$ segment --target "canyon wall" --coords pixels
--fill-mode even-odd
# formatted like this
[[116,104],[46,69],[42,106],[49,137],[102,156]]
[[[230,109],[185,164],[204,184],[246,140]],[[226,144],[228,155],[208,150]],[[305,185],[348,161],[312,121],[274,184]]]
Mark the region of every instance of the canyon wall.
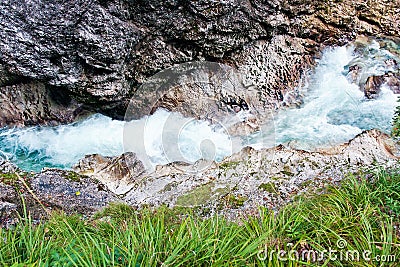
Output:
[[176,64],[193,61],[209,61],[227,64],[245,73],[245,78],[256,87],[267,106],[279,106],[284,94],[297,86],[301,76],[312,66],[321,49],[326,45],[343,44],[361,34],[379,37],[400,36],[400,1],[363,1],[359,0],[345,1],[277,0],[273,1],[243,0],[212,1],[208,0],[190,1],[181,0],[167,1],[139,0],[3,0],[0,6],[0,103],[7,107],[0,115],[0,127],[9,124],[34,124],[63,123],[72,121],[85,112],[99,112],[118,119],[123,119],[129,100],[144,81],[159,71]]

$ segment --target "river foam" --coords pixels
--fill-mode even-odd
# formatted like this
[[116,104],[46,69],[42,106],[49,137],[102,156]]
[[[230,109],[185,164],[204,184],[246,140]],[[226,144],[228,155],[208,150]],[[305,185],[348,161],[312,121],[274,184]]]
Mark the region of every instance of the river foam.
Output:
[[[353,47],[339,47],[326,50],[315,71],[307,88],[304,103],[301,108],[281,110],[274,119],[276,142],[280,144],[290,142],[291,146],[299,149],[312,150],[319,147],[327,147],[348,141],[364,130],[378,129],[390,134],[392,120],[397,102],[397,97],[387,86],[382,86],[380,95],[376,100],[365,99],[364,93],[359,90],[359,86],[350,82],[346,74],[345,67],[355,59]],[[370,62],[370,68],[365,70],[370,75],[381,74],[382,69],[375,66],[380,65],[380,61],[375,61],[375,65]],[[375,43],[365,49],[375,49]]]
[[[353,47],[328,48],[324,53],[311,77],[307,88],[303,88],[305,96],[303,105],[298,108],[290,108],[279,111],[274,118],[274,125],[266,125],[262,131],[251,136],[251,145],[257,149],[271,143],[271,137],[275,144],[289,143],[293,147],[309,150],[332,145],[347,141],[364,130],[376,128],[389,133],[397,98],[385,85],[377,100],[367,100],[357,86],[349,81],[346,75],[346,67],[350,62],[361,59],[355,56]],[[53,127],[4,128],[0,132],[0,155],[14,162],[25,170],[39,171],[44,167],[69,168],[85,155],[98,153],[107,156],[116,156],[127,150],[124,141],[125,122],[113,120],[105,116],[96,114],[80,122]],[[152,115],[129,123],[136,134],[129,136],[133,141],[127,149],[140,154],[140,158],[147,158],[149,167],[174,161],[193,162],[201,158],[221,160],[238,149],[232,149],[233,140],[220,125],[212,125],[208,122],[185,118],[180,114],[159,110]],[[368,59],[368,71],[372,74],[382,70],[379,65],[382,61],[376,60],[371,55]],[[372,43],[366,50],[380,50]]]

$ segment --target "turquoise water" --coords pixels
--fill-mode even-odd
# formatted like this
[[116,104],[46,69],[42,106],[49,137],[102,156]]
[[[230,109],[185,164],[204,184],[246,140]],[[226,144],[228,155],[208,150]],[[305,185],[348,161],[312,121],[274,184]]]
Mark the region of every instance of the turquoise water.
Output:
[[67,125],[63,125],[54,127],[42,127],[38,126],[34,127],[22,128],[2,129],[0,132],[0,156],[10,160],[15,163],[24,170],[33,171],[39,171],[44,167],[54,167],[68,169],[80,159],[89,154],[100,153],[106,156],[120,155],[123,151],[122,136],[124,122],[116,121],[102,115],[96,114],[83,121]]
[[319,147],[327,147],[348,141],[364,130],[375,129],[390,133],[391,129],[391,123],[397,103],[397,96],[387,86],[382,86],[380,96],[375,100],[366,99],[363,92],[359,90],[359,86],[351,82],[348,76],[348,64],[357,63],[363,67],[361,76],[381,75],[388,71],[394,71],[383,62],[389,58],[396,58],[397,62],[400,62],[396,56],[385,50],[379,49],[379,45],[374,42],[365,48],[362,55],[355,56],[353,47],[339,47],[326,50],[313,74],[305,92],[304,104],[299,108],[282,110],[275,116],[273,129],[268,124],[263,131],[254,137],[254,147],[261,142],[267,143],[267,138],[276,137],[276,143],[281,144],[290,142],[291,147],[307,150],[312,150]]
[[[357,86],[349,81],[347,74],[349,65],[357,62],[363,66],[362,76],[378,75],[388,71],[383,61],[388,58],[397,58],[387,50],[379,48],[377,42],[373,42],[364,48],[363,54],[355,55],[353,46],[327,49],[320,60],[306,87],[300,89],[305,96],[302,107],[282,110],[275,115],[273,123],[264,126],[261,131],[251,136],[250,145],[257,148],[286,143],[295,148],[310,150],[320,147],[325,147],[345,142],[365,130],[375,128],[389,133],[394,110],[397,104],[397,96],[384,86],[377,100],[367,100]],[[116,156],[124,152],[124,132],[125,122],[116,121],[102,115],[96,114],[80,122],[54,127],[5,128],[0,130],[0,156],[14,162],[23,169],[30,171],[39,171],[45,167],[69,168],[85,155],[98,153],[107,156]],[[151,116],[130,123],[136,133],[130,137],[134,139],[134,145],[130,149],[148,162],[150,167],[178,160],[192,163],[203,157],[220,160],[247,145],[247,141],[238,145],[226,132],[222,127],[211,125],[207,122],[185,118],[179,114],[160,110]]]

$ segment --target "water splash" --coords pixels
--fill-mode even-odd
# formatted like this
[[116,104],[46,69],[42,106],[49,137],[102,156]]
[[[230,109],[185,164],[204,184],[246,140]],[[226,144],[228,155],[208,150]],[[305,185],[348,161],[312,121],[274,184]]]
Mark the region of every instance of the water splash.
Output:
[[[382,86],[380,96],[375,100],[365,99],[364,93],[360,91],[358,85],[351,83],[345,75],[348,63],[354,61],[358,56],[354,54],[354,47],[338,47],[326,50],[318,65],[307,89],[307,96],[304,100],[304,104],[301,108],[283,110],[274,118],[276,142],[280,144],[290,142],[291,146],[301,149],[312,150],[318,147],[325,147],[345,142],[365,130],[376,128],[390,134],[392,120],[397,102],[397,97],[387,86]],[[366,64],[370,68],[364,68],[369,75],[382,73],[382,65],[380,60],[369,57]],[[376,44],[372,43],[373,49],[376,49]],[[369,52],[369,46],[365,49]]]
[[70,168],[74,164],[81,158],[88,154],[99,153],[108,156],[118,155],[122,153],[123,149],[122,138],[123,122],[114,120],[105,116],[97,114],[88,118],[81,122],[53,127],[37,127],[4,129],[0,133],[0,148],[2,156],[14,162],[21,168],[26,170],[39,171],[44,167]]
[[[292,146],[301,149],[312,150],[318,147],[325,147],[347,141],[364,130],[376,128],[389,133],[397,98],[387,87],[383,86],[380,96],[375,100],[367,100],[356,84],[351,83],[346,76],[349,64],[356,62],[363,64],[366,75],[379,75],[382,71],[382,59],[393,56],[388,52],[380,50],[378,44],[373,42],[361,57],[354,54],[354,47],[339,47],[326,50],[308,84],[303,105],[299,108],[281,110],[274,119],[274,125],[265,125],[261,132],[245,138],[246,142],[242,146],[247,145],[249,139],[253,147],[259,148],[261,144],[271,144],[270,139],[274,138],[272,144],[288,143]],[[25,170],[39,171],[44,167],[69,168],[85,155],[97,153],[107,156],[116,156],[124,152],[124,122],[116,121],[101,115],[94,115],[81,122],[55,127],[37,127],[5,129],[0,130],[0,155],[11,160]],[[230,138],[223,129],[217,125],[211,125],[207,122],[184,118],[182,115],[160,110],[150,116],[130,123],[137,132],[137,138],[140,142],[135,142],[131,150],[149,159],[147,167],[179,160],[193,162],[201,158],[208,157],[220,160],[233,152],[231,143],[237,141]],[[178,136],[173,130],[169,135],[168,130],[181,127]],[[164,145],[173,146],[172,150]],[[142,129],[146,124],[146,132]],[[159,131],[167,126],[167,130]]]
[[[80,159],[89,154],[101,154],[105,156],[115,156],[124,153],[123,135],[125,122],[113,120],[100,114],[96,114],[81,122],[53,127],[38,127],[3,129],[0,133],[0,146],[1,156],[14,162],[23,169],[31,171],[39,171],[44,167],[54,167],[68,169]],[[220,127],[212,125],[208,122],[184,118],[181,114],[169,112],[161,109],[156,111],[153,115],[129,123],[139,132],[134,137],[136,146],[129,150],[135,152],[144,161],[149,160],[147,167],[152,169],[157,165],[164,164],[175,161],[183,161],[192,163],[201,158],[221,160],[232,153],[230,136]],[[164,146],[168,145],[175,146],[174,150]],[[146,138],[139,138],[140,133]],[[180,131],[173,131],[176,127]],[[211,147],[206,144],[215,144]],[[142,145],[144,150],[140,150]]]
[[221,161],[224,157],[232,154],[232,141],[225,128],[220,125],[212,125],[207,121],[196,120],[191,118],[186,118],[180,114],[169,112],[163,109],[159,109],[153,115],[144,117],[140,120],[135,120],[127,123],[124,128],[124,150],[135,152],[147,168],[153,168],[157,165],[165,164],[176,161],[193,163],[200,159],[213,160]]

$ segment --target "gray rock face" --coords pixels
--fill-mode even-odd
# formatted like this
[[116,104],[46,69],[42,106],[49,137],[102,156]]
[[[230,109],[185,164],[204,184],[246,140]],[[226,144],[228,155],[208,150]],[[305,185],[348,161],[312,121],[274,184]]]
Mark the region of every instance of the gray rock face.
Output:
[[18,125],[54,124],[71,122],[84,113],[80,105],[67,94],[64,89],[56,88],[49,89],[49,86],[39,82],[30,82],[25,84],[11,85],[2,87],[0,93],[0,104],[2,108],[0,115],[0,126],[15,124]]
[[51,207],[61,209],[69,213],[73,213],[90,214],[110,203],[119,200],[102,183],[87,177],[80,176],[75,173],[70,173],[57,170],[48,170],[36,175],[30,180],[31,187],[39,199]]
[[18,222],[20,216],[24,216],[24,211],[30,214],[35,221],[47,218],[49,211],[56,210],[61,210],[69,214],[73,213],[77,213],[89,216],[109,203],[121,200],[104,185],[100,181],[72,172],[54,169],[45,170],[38,174],[25,173],[12,164],[6,161],[0,160],[0,227],[8,227]]
[[[188,61],[209,61],[227,64],[245,74],[244,84],[253,90],[258,97],[245,105],[256,103],[262,108],[277,108],[283,104],[297,104],[295,95],[288,102],[283,97],[301,83],[301,77],[313,63],[321,48],[328,44],[341,44],[359,34],[378,36],[400,36],[400,7],[396,1],[361,0],[341,1],[234,0],[218,1],[92,0],[3,0],[0,7],[0,125],[60,123],[73,121],[84,112],[100,112],[122,120],[130,99],[147,79],[163,69]],[[376,162],[388,166],[397,164],[398,151],[387,136],[376,131],[371,131],[362,134],[347,144],[324,151],[308,152],[289,149],[282,146],[258,151],[246,149],[205,170],[196,171],[196,166],[176,163],[158,167],[154,173],[145,173],[143,165],[133,154],[127,154],[114,158],[88,156],[75,167],[77,171],[93,177],[84,177],[73,172],[48,170],[36,175],[22,175],[34,194],[46,206],[72,212],[91,214],[108,203],[120,199],[117,194],[132,205],[158,205],[162,204],[186,206],[207,205],[246,212],[260,205],[276,208],[296,195],[313,188],[321,188],[325,183],[340,180],[347,171]],[[45,212],[24,184],[12,174],[16,167],[2,160],[0,168],[2,174],[0,184],[0,217],[3,224],[8,224],[22,208],[19,196],[23,196],[30,210],[39,218]],[[180,97],[161,96],[162,101],[158,105],[185,113],[185,106],[194,105],[192,91],[185,89]],[[235,111],[241,108],[240,93],[231,98],[217,92],[219,108]],[[397,73],[388,73],[385,82],[398,90],[399,81]],[[148,95],[144,94],[139,101],[146,103]],[[188,115],[197,116],[201,111]]]
[[299,194],[321,190],[328,184],[339,182],[348,172],[357,172],[361,168],[371,167],[375,164],[388,167],[399,166],[399,149],[389,136],[378,131],[373,130],[362,133],[348,143],[327,149],[314,152],[309,152],[287,148],[281,145],[270,149],[255,150],[250,148],[246,148],[205,170],[197,172],[187,171],[194,166],[181,166],[177,163],[160,167],[153,173],[148,174],[138,181],[131,191],[124,196],[125,201],[133,205],[150,205],[157,206],[163,204],[174,206],[205,206],[235,217],[241,214],[254,212],[260,205],[276,210]]
[[[226,63],[249,72],[249,79],[253,81],[261,93],[266,96],[266,105],[273,105],[282,101],[282,95],[293,88],[304,70],[312,63],[320,44],[339,43],[358,34],[399,36],[399,6],[393,1],[363,1],[359,0],[345,1],[241,1],[237,0],[221,1],[158,1],[148,0],[132,1],[124,0],[120,1],[88,0],[46,1],[3,0],[0,9],[0,92],[34,90],[36,81],[42,83],[46,92],[57,90],[64,93],[88,110],[105,113],[115,118],[123,118],[129,99],[146,79],[159,71],[175,64],[196,60]],[[49,120],[63,122],[74,119],[73,112],[67,111],[72,107],[58,107],[63,111],[49,112],[42,114],[30,113],[23,116],[26,124],[44,123]],[[3,116],[1,123],[21,123],[21,113],[10,113]],[[14,98],[7,94],[0,98],[4,102],[11,102],[13,106],[24,97]],[[39,103],[52,103],[55,96],[43,92],[44,98]],[[262,78],[268,73],[267,79]]]

